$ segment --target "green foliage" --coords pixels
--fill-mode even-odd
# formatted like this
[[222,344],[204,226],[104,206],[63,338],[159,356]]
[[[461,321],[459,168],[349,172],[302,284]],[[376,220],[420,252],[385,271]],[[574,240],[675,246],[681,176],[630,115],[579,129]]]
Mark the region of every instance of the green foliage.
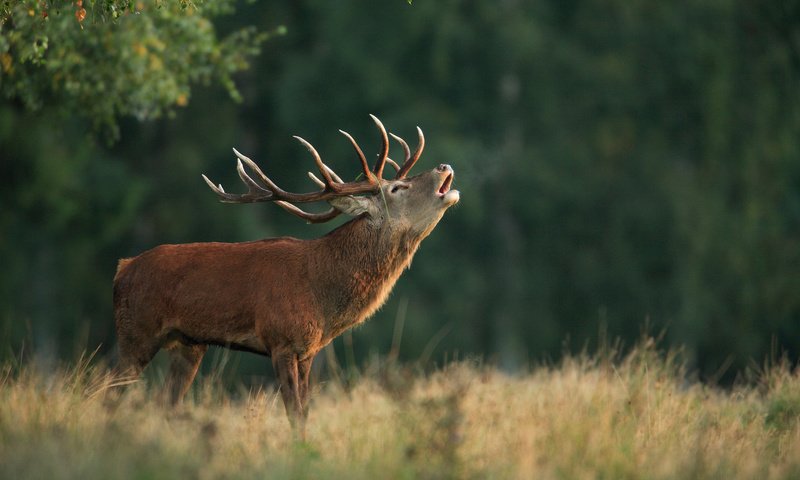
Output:
[[[3,3],[2,49],[13,54],[14,81],[3,65],[0,89],[12,98],[0,106],[0,260],[6,270],[0,281],[0,323],[13,349],[28,335],[37,347],[60,355],[101,342],[110,353],[114,342],[110,289],[116,261],[161,243],[215,240],[242,241],[272,235],[319,236],[330,226],[307,226],[270,205],[220,206],[198,177],[203,172],[232,189],[238,182],[230,146],[256,159],[287,189],[309,189],[304,173],[311,161],[290,135],[303,135],[343,176],[358,170],[350,147],[335,130],[349,130],[369,153],[378,145],[367,114],[375,112],[394,133],[413,139],[416,124],[424,129],[428,142],[417,171],[445,162],[453,165],[462,199],[425,242],[386,308],[352,335],[354,359],[391,348],[395,316],[404,316],[401,360],[463,352],[482,353],[511,369],[595,342],[599,332],[633,342],[643,325],[667,330],[667,342],[686,346],[686,356],[703,377],[729,382],[753,360],[765,358],[774,342],[796,360],[800,343],[800,247],[800,2],[600,0],[507,2],[387,2],[379,8],[369,0],[340,3],[307,0],[240,5],[232,16],[232,2],[146,3],[140,14],[128,3],[94,3],[83,22],[76,21],[73,3],[42,20],[40,3]],[[238,32],[251,23],[291,27],[276,47],[251,58],[256,36],[219,41],[216,32]],[[86,119],[102,124],[121,115],[125,136],[111,149],[88,143]],[[225,93],[234,74],[249,58],[254,68],[235,78],[246,101],[234,106]],[[266,374],[262,359],[243,356],[242,369],[255,376]],[[148,118],[173,111],[174,119],[141,124],[124,116]],[[189,85],[211,83],[191,91],[191,105],[176,108]],[[215,45],[223,45],[237,51],[214,59]],[[55,52],[98,65],[64,63]],[[8,39],[23,33],[11,20],[31,25],[13,45]],[[151,57],[160,60],[164,69],[151,71]],[[47,36],[46,48],[35,43],[41,31]],[[124,40],[103,43],[103,34]]]
[[5,97],[19,100],[29,110],[40,110],[45,104],[57,106],[66,116],[78,115],[105,129],[111,141],[119,138],[118,117],[133,116],[140,120],[155,119],[188,104],[192,84],[216,81],[224,85],[231,97],[240,101],[240,95],[233,82],[231,75],[248,67],[250,58],[257,54],[267,35],[253,27],[242,28],[220,39],[212,22],[212,17],[233,11],[233,0],[206,2],[159,0],[90,0],[75,2],[30,0],[4,1],[0,21],[0,91]]

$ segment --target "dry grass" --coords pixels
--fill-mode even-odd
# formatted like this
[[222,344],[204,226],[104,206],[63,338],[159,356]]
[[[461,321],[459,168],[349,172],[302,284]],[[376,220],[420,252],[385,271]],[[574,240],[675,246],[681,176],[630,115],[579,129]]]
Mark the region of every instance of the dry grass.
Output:
[[556,367],[536,369],[526,375],[510,376],[468,363],[457,363],[430,375],[415,375],[401,368],[375,368],[346,391],[334,384],[324,385],[313,399],[308,443],[294,443],[280,401],[273,392],[253,392],[236,401],[207,381],[195,391],[194,399],[175,412],[162,408],[140,382],[121,393],[106,370],[83,361],[76,367],[46,376],[32,368],[6,365],[0,373],[0,478],[336,478],[486,478],[800,478],[800,375],[784,365],[773,367],[750,386],[724,391],[688,381],[675,357],[660,355],[647,343],[624,358],[569,358]]

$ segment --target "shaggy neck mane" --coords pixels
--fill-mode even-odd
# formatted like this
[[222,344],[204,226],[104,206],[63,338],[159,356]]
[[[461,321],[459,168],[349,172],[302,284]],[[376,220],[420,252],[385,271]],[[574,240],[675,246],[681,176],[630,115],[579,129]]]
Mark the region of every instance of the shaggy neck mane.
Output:
[[362,216],[343,225],[316,241],[316,255],[311,260],[311,272],[315,272],[325,287],[315,294],[329,307],[325,314],[327,322],[326,336],[335,337],[347,329],[364,321],[383,304],[401,273],[408,266],[424,235],[414,233],[408,229],[387,226],[386,222],[377,227],[371,225],[367,217]]

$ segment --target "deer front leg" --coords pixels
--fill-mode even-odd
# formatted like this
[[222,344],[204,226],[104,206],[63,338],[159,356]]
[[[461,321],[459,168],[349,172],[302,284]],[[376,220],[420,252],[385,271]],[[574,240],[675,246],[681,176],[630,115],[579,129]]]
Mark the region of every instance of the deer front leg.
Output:
[[180,403],[191,385],[196,375],[202,359],[208,348],[208,345],[184,345],[180,344],[168,349],[171,357],[171,364],[168,376],[165,385],[165,392],[168,396],[171,405],[174,406]]
[[305,420],[302,413],[302,404],[300,390],[300,384],[297,355],[290,353],[283,354],[273,353],[273,366],[279,381],[281,394],[287,415],[293,430],[300,440],[305,440]]
[[298,362],[299,379],[300,389],[301,411],[304,424],[308,417],[309,409],[310,389],[309,385],[310,383],[311,369],[314,357],[312,356]]

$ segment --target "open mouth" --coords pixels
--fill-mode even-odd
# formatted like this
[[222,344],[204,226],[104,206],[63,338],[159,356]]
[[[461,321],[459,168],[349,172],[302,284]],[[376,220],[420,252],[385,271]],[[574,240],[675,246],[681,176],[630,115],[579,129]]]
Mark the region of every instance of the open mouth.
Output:
[[447,176],[443,182],[438,190],[438,195],[440,196],[444,196],[450,189],[453,179],[453,174],[451,173],[447,175]]

